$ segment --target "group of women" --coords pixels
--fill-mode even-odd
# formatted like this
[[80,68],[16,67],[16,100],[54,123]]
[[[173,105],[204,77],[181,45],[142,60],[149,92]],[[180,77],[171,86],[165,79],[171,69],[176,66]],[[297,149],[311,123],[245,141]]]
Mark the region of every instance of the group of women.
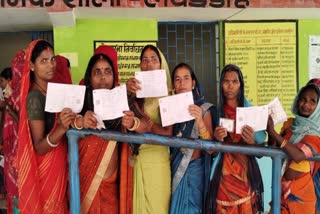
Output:
[[[221,153],[185,148],[169,148],[165,146],[144,144],[140,145],[103,139],[93,134],[79,140],[79,157],[81,213],[132,213],[136,214],[195,213],[256,213],[263,210],[263,184],[258,165],[255,157],[237,153]],[[117,59],[117,52],[112,47],[103,45],[97,48],[89,61],[82,83],[86,86],[85,101],[82,111],[78,114],[67,108],[56,114],[45,112],[44,107],[48,82],[71,83],[70,72],[65,61],[55,56],[52,45],[43,40],[34,40],[24,52],[24,61],[19,88],[19,104],[16,109],[19,113],[19,123],[17,127],[17,148],[12,159],[8,160],[8,167],[13,173],[12,190],[8,190],[8,211],[13,212],[13,199],[18,198],[17,205],[20,213],[68,213],[68,197],[67,184],[68,180],[66,132],[70,127],[79,128],[97,129],[97,119],[94,113],[93,89],[111,89],[119,85]],[[204,99],[203,90],[190,65],[183,63],[178,64],[170,74],[166,60],[160,50],[154,46],[148,45],[141,51],[140,62],[141,71],[165,69],[167,74],[167,87],[171,95],[192,91],[194,104],[189,106],[189,112],[195,119],[162,128],[157,98],[138,98],[134,95],[140,88],[139,81],[133,77],[126,82],[130,110],[125,112],[122,118],[103,121],[106,129],[123,132],[148,133],[170,136],[218,141],[233,144],[262,144],[266,138],[266,132],[255,132],[251,126],[244,126],[239,134],[229,132],[219,124],[219,118],[227,118],[235,120],[237,107],[251,106],[244,94],[244,82],[241,70],[235,65],[226,65],[222,70],[220,78],[220,96],[218,109]],[[290,158],[287,162],[283,179],[283,212],[297,213],[302,207],[310,213],[315,210],[316,199],[312,177],[317,171],[317,163],[303,160],[318,153],[320,142],[318,126],[319,116],[319,100],[320,90],[315,84],[311,83],[300,90],[293,104],[293,112],[295,116],[292,123],[279,134],[274,130],[272,119],[269,119],[267,131],[269,139],[285,151]]]

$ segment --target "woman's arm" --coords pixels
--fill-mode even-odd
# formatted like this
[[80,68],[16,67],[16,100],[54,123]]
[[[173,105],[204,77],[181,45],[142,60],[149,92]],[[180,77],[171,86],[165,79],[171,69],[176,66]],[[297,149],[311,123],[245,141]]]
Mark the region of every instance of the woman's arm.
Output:
[[269,134],[277,144],[277,145],[285,151],[290,158],[296,162],[299,162],[305,159],[306,159],[306,157],[304,153],[295,145],[290,143],[283,137],[276,132],[274,128],[273,121],[271,117],[270,116],[268,120],[267,131]]
[[73,121],[75,117],[75,113],[74,113],[69,109],[64,109],[59,115],[56,128],[49,133],[50,134],[45,135],[45,121],[43,120],[29,120],[30,131],[31,133],[33,144],[37,154],[42,155],[43,155],[55,148],[59,143],[62,137],[66,132]]

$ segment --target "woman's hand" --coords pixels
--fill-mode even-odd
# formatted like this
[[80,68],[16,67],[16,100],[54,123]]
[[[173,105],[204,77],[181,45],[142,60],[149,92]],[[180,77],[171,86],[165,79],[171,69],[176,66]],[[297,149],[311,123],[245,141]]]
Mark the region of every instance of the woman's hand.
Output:
[[273,134],[275,130],[274,129],[274,123],[272,118],[269,114],[267,125],[267,132],[272,135]]
[[95,113],[91,111],[87,111],[83,117],[81,119],[83,120],[82,125],[83,123],[83,128],[89,129],[88,128],[92,129],[96,129],[97,127],[97,120],[94,114]]
[[73,124],[74,118],[75,120],[76,113],[72,112],[72,110],[68,108],[64,108],[60,113],[58,117],[58,121],[57,122],[58,126],[60,126],[63,130],[67,131],[70,125]]
[[218,141],[222,142],[227,135],[227,129],[221,126],[217,126],[214,131],[214,136]]
[[140,84],[139,86],[140,81],[135,78],[130,78],[129,80],[128,78],[126,85],[128,93],[129,92],[134,94],[137,92],[135,91],[141,90]]
[[246,142],[248,144],[256,144],[255,140],[254,139],[254,132],[253,128],[247,125],[246,125],[242,127],[241,132],[241,136],[244,142]]
[[134,112],[130,111],[125,111],[122,113],[126,114],[122,117],[121,122],[122,122],[122,126],[123,126],[127,129],[129,129],[133,127],[134,123],[134,116],[135,116]]
[[201,107],[198,106],[194,104],[190,105],[188,109],[190,114],[195,118],[195,122],[196,122],[198,126],[202,124],[203,122],[202,111]]

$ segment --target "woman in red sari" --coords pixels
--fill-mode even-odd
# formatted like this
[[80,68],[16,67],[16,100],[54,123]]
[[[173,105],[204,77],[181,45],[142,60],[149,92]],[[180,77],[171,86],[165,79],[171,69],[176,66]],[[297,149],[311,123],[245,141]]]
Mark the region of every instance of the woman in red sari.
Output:
[[[114,214],[123,213],[121,214],[131,213],[132,199],[132,169],[128,164],[128,158],[130,153],[129,148],[127,143],[122,143],[110,140],[106,140],[94,135],[89,135],[79,140],[79,156],[80,188],[81,213],[90,213],[99,214],[110,213]],[[79,129],[84,128],[97,129],[97,120],[94,113],[93,96],[93,90],[98,89],[112,89],[118,85],[117,52],[110,46],[103,45],[97,48],[94,55],[89,61],[85,75],[84,82],[86,89],[85,102],[81,114],[77,116],[74,122],[74,127]],[[111,130],[122,131],[122,122],[121,117],[113,120],[104,120],[103,122],[106,129]]]
[[12,75],[12,79],[9,83],[6,88],[9,88],[5,91],[11,91],[10,95],[5,96],[6,108],[5,114],[5,118],[3,130],[3,150],[5,161],[4,168],[5,180],[5,184],[7,192],[7,209],[8,213],[13,213],[14,205],[14,198],[18,198],[17,179],[17,174],[16,169],[14,165],[14,158],[17,152],[18,136],[18,118],[19,108],[20,88],[22,72],[24,64],[25,52],[24,50],[20,50],[13,59],[11,63]]
[[68,176],[67,169],[67,146],[65,142],[65,134],[72,122],[74,121],[75,115],[70,109],[63,109],[61,113],[55,114],[44,112],[47,86],[48,82],[54,78],[56,65],[53,47],[45,40],[32,41],[26,51],[26,58],[23,71],[21,83],[20,101],[19,136],[17,156],[16,160],[18,179],[18,186],[19,198],[18,206],[20,213],[68,213],[67,204],[67,180]]

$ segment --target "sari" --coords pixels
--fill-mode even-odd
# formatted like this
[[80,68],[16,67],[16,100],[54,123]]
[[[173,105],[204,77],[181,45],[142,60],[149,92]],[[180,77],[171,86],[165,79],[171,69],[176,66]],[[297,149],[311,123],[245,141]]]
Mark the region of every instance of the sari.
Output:
[[[259,211],[263,211],[263,183],[256,157],[238,153],[218,153],[213,160],[210,178],[209,188],[205,203],[205,213],[209,214],[218,213],[237,213],[241,214],[256,213]],[[244,96],[244,82],[240,68],[232,64],[225,66],[221,74],[220,81],[221,83],[226,72],[231,71],[237,72],[240,83],[240,90],[238,96],[238,107],[249,107],[251,105]],[[236,121],[236,109],[226,104],[224,100],[222,85],[220,85],[220,105],[219,107],[220,117],[228,118]],[[228,132],[228,134],[224,141],[233,144],[237,144],[242,143],[241,134],[236,134],[234,129],[233,133]],[[266,137],[265,131],[259,131],[254,133],[254,139],[258,144],[262,144]]]
[[[133,214],[147,214],[152,213],[163,214],[167,214],[169,210],[171,178],[169,149],[167,146],[142,144],[138,148],[138,154],[132,153],[134,154],[133,181]],[[133,100],[133,105],[130,105],[130,109],[134,111],[136,115],[148,116],[152,121],[158,124],[161,124],[160,112],[159,109],[158,98],[144,98],[143,111],[136,110],[140,107],[135,107],[137,105],[137,99]],[[160,68],[166,70],[168,90],[171,94],[172,90],[170,74],[167,62],[160,50],[159,50],[162,63]]]
[[[314,180],[320,167],[320,163],[311,161],[304,160],[298,163],[297,163],[292,160],[288,160],[284,165],[285,169],[290,168],[303,173],[299,178],[292,180],[287,180],[282,176],[282,190],[281,213],[316,213],[316,203],[317,199],[316,192],[317,188],[315,188]],[[307,85],[299,91],[292,105],[292,112],[295,117],[292,121],[291,125],[286,124],[287,129],[283,129],[284,138],[288,140],[288,143],[294,144],[304,153],[307,158],[320,154],[320,133],[319,129],[320,113],[320,105],[319,101],[315,110],[308,118],[300,116],[298,113],[297,105],[300,94],[303,89],[307,87],[313,87],[320,96],[320,91],[318,87],[312,83]]]
[[[120,143],[110,140],[106,140],[94,135],[89,135],[79,140],[79,161],[80,183],[80,191],[81,213],[111,213],[132,214],[132,169],[128,163],[128,158],[130,154],[128,143]],[[114,85],[118,87],[117,51],[110,46],[102,45],[95,50],[95,54],[103,54],[110,58],[113,64],[114,74]],[[87,87],[84,107],[80,113],[84,115],[86,111],[94,109],[93,102],[92,90],[89,79],[90,75],[86,73],[84,83]],[[103,121],[106,129],[122,131],[121,118],[113,120]],[[116,166],[113,166],[114,170],[111,176],[105,176],[105,172],[116,162]],[[113,157],[117,160],[114,162],[110,162]]]
[[[54,78],[49,82],[60,83],[64,83],[68,84],[72,83],[71,75],[70,70],[68,66],[68,59],[63,56],[59,55],[57,55],[55,56],[56,64],[56,72]],[[60,71],[64,71],[65,72],[60,72]]]
[[[190,160],[194,150],[188,149],[183,153],[180,148],[170,147],[171,157],[171,175],[173,179],[170,209],[170,214],[190,213],[202,213],[202,209],[204,204],[204,199],[207,192],[207,185],[209,182],[209,178],[211,167],[211,155],[205,151],[201,151],[201,157],[200,157],[191,161]],[[207,112],[211,113],[213,127],[217,126],[217,112],[215,106],[206,102],[203,95],[203,91],[197,79],[195,79],[196,84],[192,91],[194,99],[194,103],[202,108],[203,114],[202,112],[203,117]],[[197,139],[199,138],[199,132],[194,120],[176,124],[173,126],[173,136]],[[188,152],[191,152],[189,161],[183,161]],[[181,172],[183,175],[181,180],[176,182],[176,178],[180,177]]]
[[[18,139],[18,123],[14,119],[9,113],[8,111],[5,111],[5,118],[3,130],[3,141],[4,165],[5,184],[7,192],[7,209],[8,213],[13,213],[14,207],[14,198],[18,198],[17,179],[17,173],[16,168],[14,165],[14,159],[16,155],[17,151]],[[11,95],[6,99],[7,105],[10,105],[14,111],[19,112],[19,99],[21,78],[24,62],[25,52],[24,50],[20,50],[13,59],[11,63],[12,75],[12,79],[9,86],[13,89]]]
[[[67,168],[67,146],[65,142],[66,138],[63,138],[57,147],[44,155],[37,155],[33,147],[32,139],[28,123],[27,104],[27,98],[30,86],[30,61],[33,49],[39,40],[35,40],[29,44],[29,46],[26,52],[26,59],[24,65],[21,82],[20,97],[20,110],[19,129],[18,134],[19,138],[16,158],[14,159],[17,166],[18,188],[19,199],[18,206],[20,213],[67,213],[67,181],[68,177]],[[55,123],[52,130],[54,130],[56,126],[56,121]],[[65,72],[65,70],[61,70],[58,72]]]

